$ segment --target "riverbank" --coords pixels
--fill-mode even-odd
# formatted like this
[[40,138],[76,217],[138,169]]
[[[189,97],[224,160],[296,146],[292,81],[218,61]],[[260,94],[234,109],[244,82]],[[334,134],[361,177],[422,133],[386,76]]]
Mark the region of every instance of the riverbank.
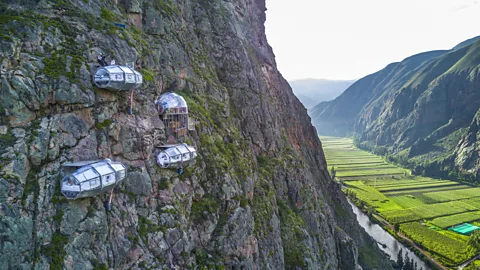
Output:
[[359,207],[354,204],[349,200],[351,206],[353,211],[357,217],[357,220],[359,223],[365,230],[379,245],[380,249],[388,255],[393,261],[397,262],[397,255],[401,249],[403,254],[407,255],[411,258],[416,262],[418,266],[423,268],[425,270],[432,269],[436,269],[429,266],[419,257],[405,245],[393,236],[381,226],[370,219]]
[[[400,232],[395,232],[394,226],[381,217],[382,216],[375,215],[375,219],[380,222],[385,226],[389,228],[389,230],[387,230],[390,234],[394,233],[394,237],[398,240],[404,244],[405,244],[405,240],[407,242],[409,247],[414,249],[424,256],[424,258],[426,258],[429,260],[421,259],[425,262],[431,267],[438,269],[444,270],[448,270],[448,268],[444,266],[440,263],[438,262],[432,257],[426,251],[422,249],[411,240]],[[418,256],[417,252],[415,254]],[[398,239],[400,238],[401,240]]]

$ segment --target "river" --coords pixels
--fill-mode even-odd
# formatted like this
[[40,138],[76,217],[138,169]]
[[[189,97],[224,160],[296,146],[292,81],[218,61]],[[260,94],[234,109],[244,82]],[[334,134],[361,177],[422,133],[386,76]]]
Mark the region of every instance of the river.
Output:
[[426,270],[430,269],[420,258],[411,251],[404,245],[397,240],[380,226],[370,221],[367,215],[362,212],[357,206],[353,204],[349,201],[353,211],[355,214],[359,223],[366,231],[379,245],[380,249],[390,256],[391,259],[396,261],[398,252],[403,248],[403,255],[408,254],[409,257],[414,259],[418,266]]

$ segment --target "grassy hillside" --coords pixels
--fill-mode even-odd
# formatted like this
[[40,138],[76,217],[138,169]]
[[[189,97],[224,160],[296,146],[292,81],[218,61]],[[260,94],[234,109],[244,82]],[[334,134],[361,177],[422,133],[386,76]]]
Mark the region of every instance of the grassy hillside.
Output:
[[[393,63],[382,70],[359,80],[335,100],[320,104],[311,111],[312,121],[320,135],[354,135],[356,146],[388,157],[392,161],[413,169],[414,173],[442,177],[451,177],[459,180],[480,181],[479,173],[480,163],[474,154],[476,150],[476,126],[471,127],[475,121],[475,116],[480,106],[480,42],[473,39],[456,46],[454,50],[427,52],[410,57],[399,63]],[[456,159],[458,153],[462,153],[462,160]]]
[[[334,135],[343,136],[353,131],[357,115],[370,103],[376,101],[380,103],[386,98],[391,95],[391,90],[399,87],[404,84],[414,71],[419,69],[434,58],[444,54],[447,51],[434,51],[423,53],[410,57],[399,63],[393,63],[381,70],[365,77],[356,82],[333,101],[320,103],[311,110],[310,114],[312,118],[312,122],[315,126],[319,134],[326,135]],[[377,106],[370,109],[372,119],[377,116],[380,111]]]

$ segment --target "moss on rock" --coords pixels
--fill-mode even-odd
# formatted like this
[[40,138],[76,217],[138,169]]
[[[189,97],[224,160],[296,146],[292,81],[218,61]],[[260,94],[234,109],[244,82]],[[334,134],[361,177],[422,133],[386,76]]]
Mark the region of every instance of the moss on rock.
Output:
[[192,203],[191,213],[192,221],[196,223],[200,223],[202,219],[203,221],[204,216],[204,212],[211,213],[209,214],[215,213],[218,211],[220,203],[219,203],[217,199],[210,194],[206,194],[206,195],[202,197],[199,201],[196,201],[192,202]]
[[305,260],[306,252],[306,248],[302,241],[305,240],[306,236],[302,229],[306,227],[305,221],[295,212],[291,209],[289,205],[281,199],[277,198],[282,234],[282,238],[284,246],[285,268],[288,269],[306,269],[307,265]]

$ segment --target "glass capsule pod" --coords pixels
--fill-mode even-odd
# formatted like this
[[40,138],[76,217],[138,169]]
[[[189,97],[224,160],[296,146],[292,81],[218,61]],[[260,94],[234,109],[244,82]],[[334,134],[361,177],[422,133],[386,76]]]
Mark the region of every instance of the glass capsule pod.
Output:
[[197,156],[197,151],[193,147],[183,143],[184,144],[169,145],[161,146],[162,150],[157,156],[157,164],[162,168],[176,168],[185,166],[194,163],[195,159]]
[[104,66],[97,69],[94,76],[94,82],[97,87],[117,91],[126,91],[134,89],[139,88],[143,82],[143,76],[137,71],[132,68],[125,66],[111,65],[113,66]]
[[183,97],[173,92],[169,92],[162,95],[156,100],[155,104],[159,114],[166,128],[167,135],[169,139],[172,138],[176,141],[181,138],[185,137],[187,135],[189,124],[188,109],[188,105]]
[[[68,199],[76,199],[96,196],[112,189],[121,181],[126,177],[127,173],[126,167],[121,163],[112,161],[109,158],[104,160],[98,161],[92,163],[82,162],[77,163],[79,168],[72,173],[69,174],[64,177],[61,182],[61,193]],[[67,165],[71,167],[77,167],[75,163]]]

